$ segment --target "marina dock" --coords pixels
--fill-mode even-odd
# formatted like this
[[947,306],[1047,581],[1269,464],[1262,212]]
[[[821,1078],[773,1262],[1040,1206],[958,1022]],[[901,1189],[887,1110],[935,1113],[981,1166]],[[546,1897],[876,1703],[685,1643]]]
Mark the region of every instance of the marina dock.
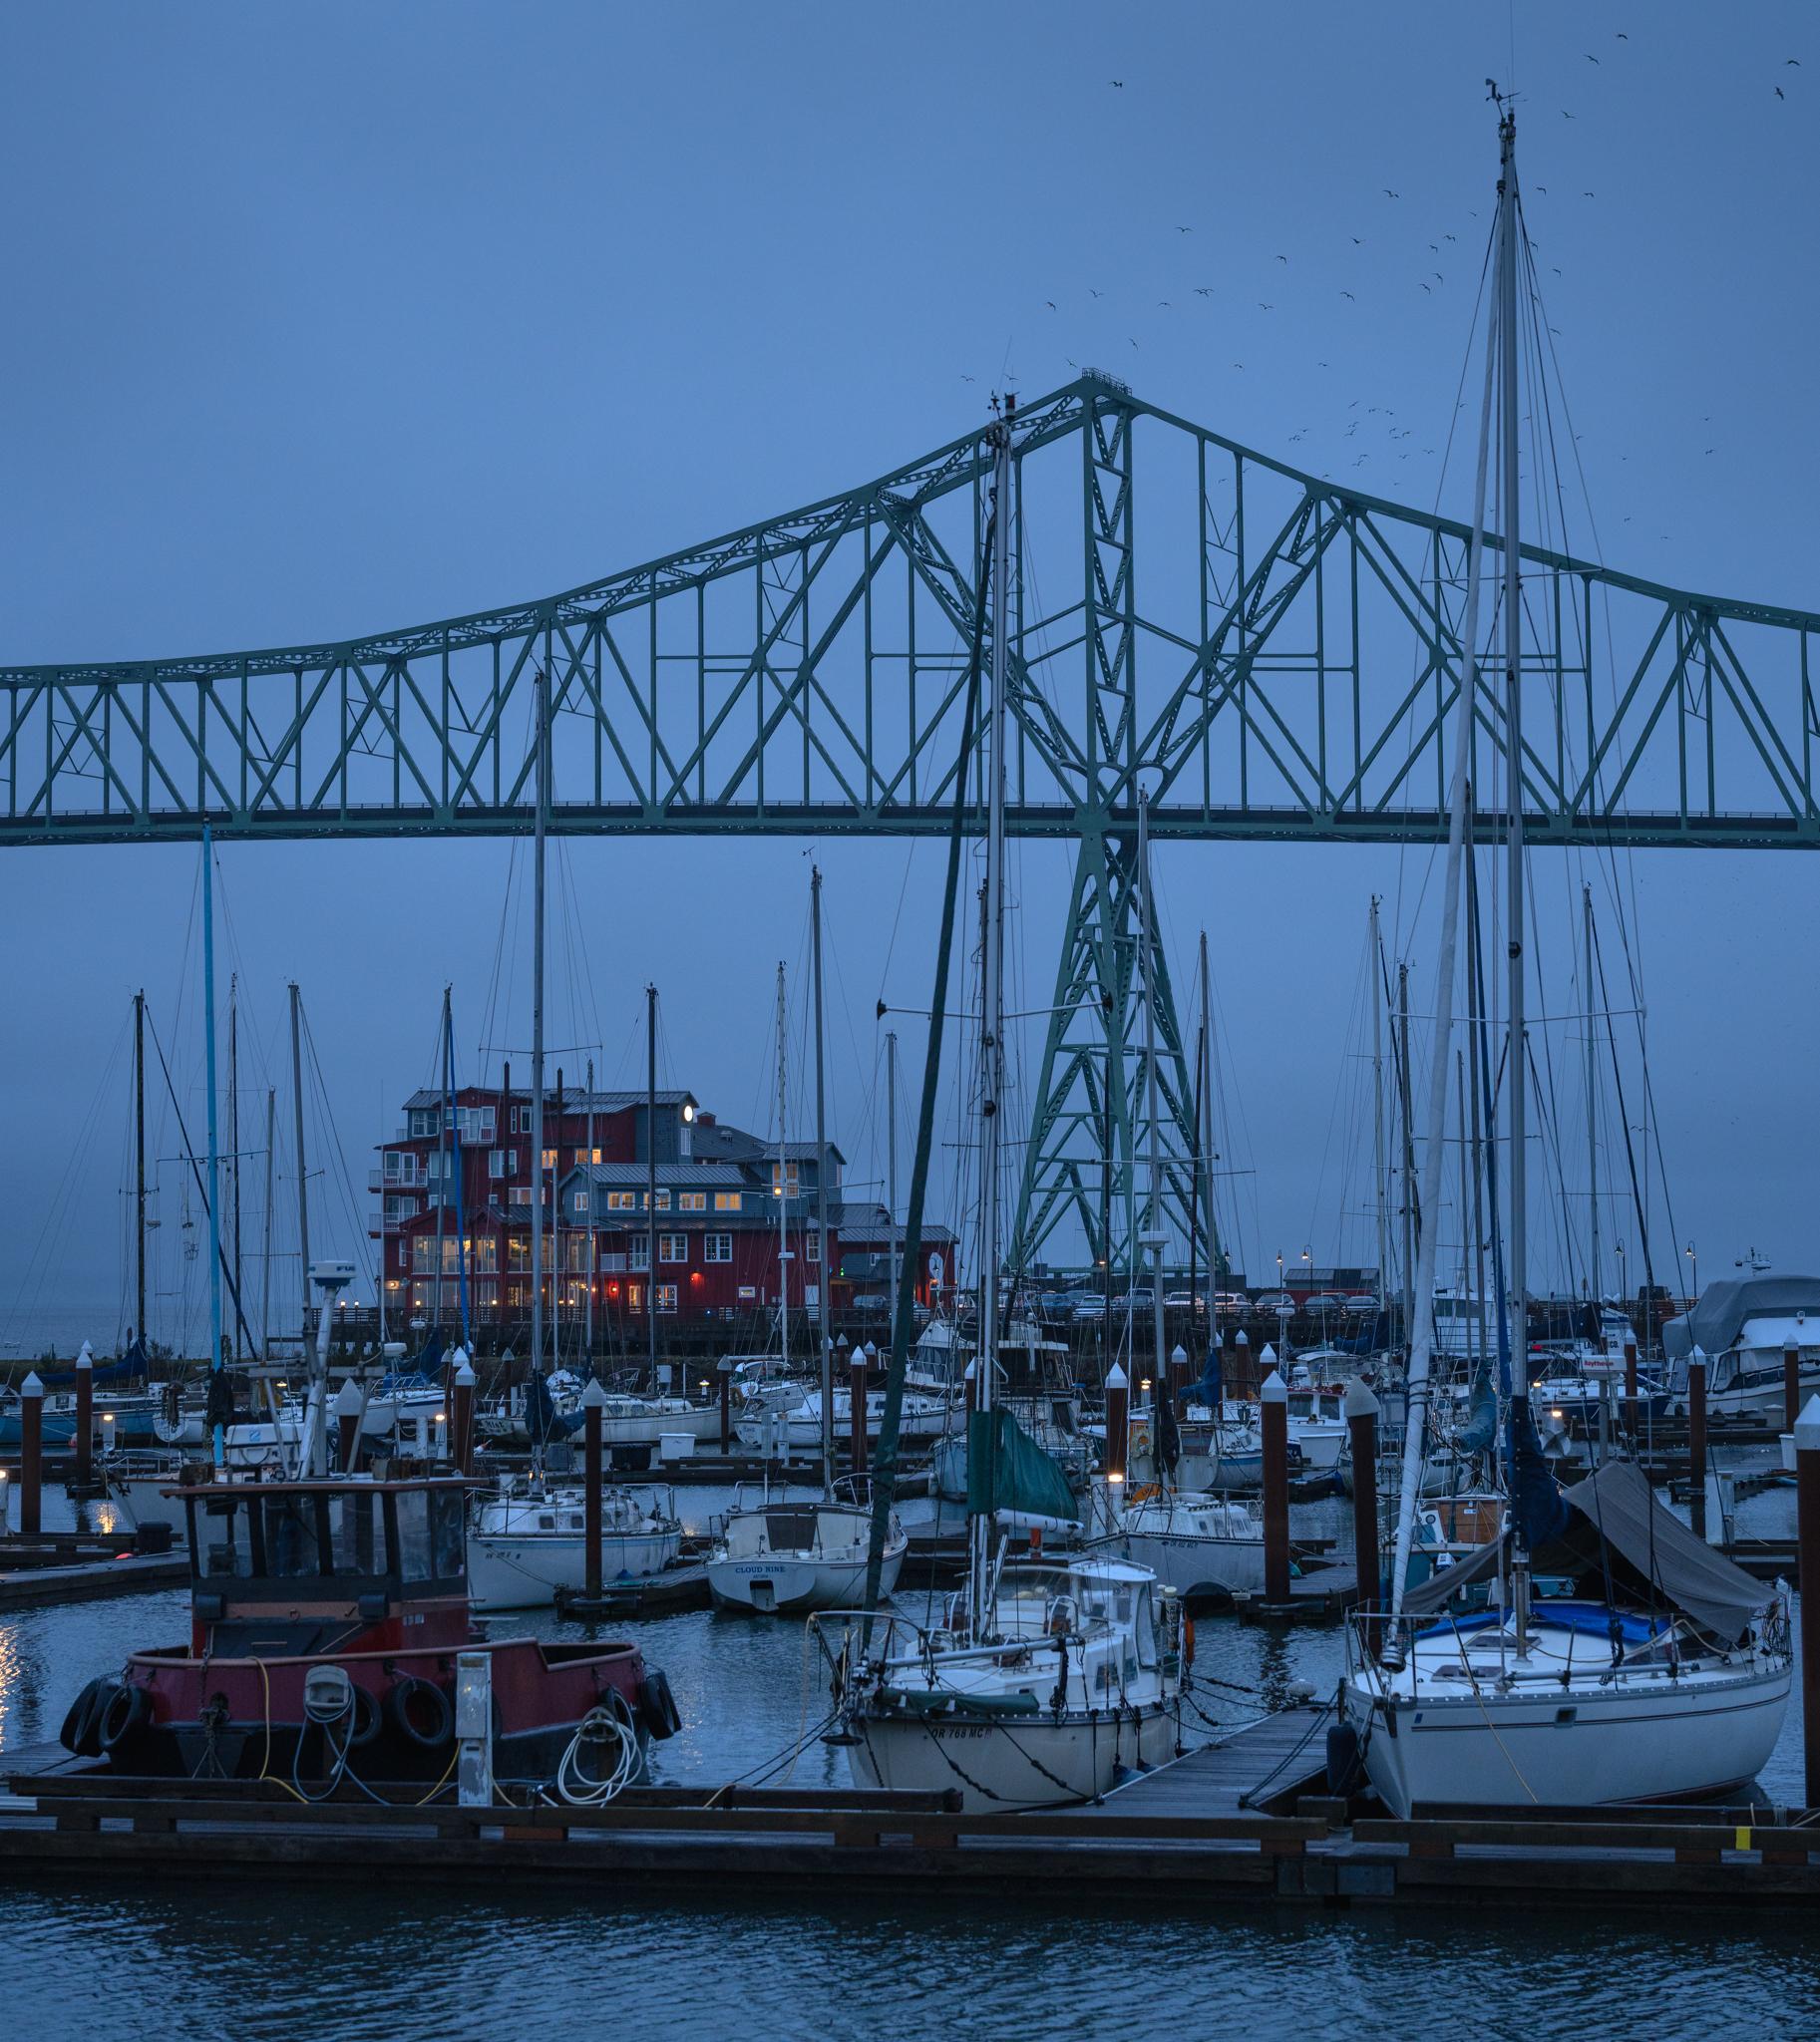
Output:
[[1320,1906],[1554,1906],[1566,1895],[1615,1908],[1738,1904],[1809,1909],[1820,1896],[1820,1833],[1804,1810],[1636,1809],[1406,1822],[1356,1819],[1322,1795],[1322,1711],[1300,1706],[1250,1724],[1116,1789],[1100,1805],[1056,1812],[961,1814],[956,1795],[780,1789],[634,1788],[606,1807],[463,1808],[336,1799],[306,1806],[275,1783],[134,1781],[73,1764],[55,1745],[5,1755],[8,1798],[0,1804],[0,1876],[38,1880],[155,1874],[233,1879],[255,1870],[294,1878],[336,1878],[355,1869],[367,1879],[584,1887],[624,1895],[651,1887],[750,1893],[753,1880],[806,1892],[1015,1890],[1025,1895],[1269,1902]]

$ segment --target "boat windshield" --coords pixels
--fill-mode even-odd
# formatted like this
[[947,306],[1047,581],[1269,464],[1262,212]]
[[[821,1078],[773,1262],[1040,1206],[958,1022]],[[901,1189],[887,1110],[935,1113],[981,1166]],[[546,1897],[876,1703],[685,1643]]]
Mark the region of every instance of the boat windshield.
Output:
[[1134,1580],[1066,1569],[1023,1567],[1000,1577],[995,1614],[1001,1636],[1064,1635],[1099,1626],[1140,1631],[1140,1651],[1145,1650],[1142,1639],[1148,1633],[1154,1653],[1154,1623],[1147,1584]]

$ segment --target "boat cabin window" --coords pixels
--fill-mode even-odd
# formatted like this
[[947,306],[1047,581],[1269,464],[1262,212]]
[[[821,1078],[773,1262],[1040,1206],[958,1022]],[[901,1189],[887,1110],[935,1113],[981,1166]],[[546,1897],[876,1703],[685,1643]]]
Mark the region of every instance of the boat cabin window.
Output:
[[308,1494],[282,1493],[261,1500],[265,1573],[272,1578],[315,1578],[328,1571],[319,1548],[316,1498]]
[[382,1544],[376,1532],[376,1496],[370,1491],[352,1490],[326,1498],[326,1517],[330,1570],[341,1575],[372,1575],[383,1571]]
[[1158,1653],[1153,1594],[1150,1585],[1142,1585],[1136,1595],[1135,1628],[1138,1666],[1154,1669],[1158,1662]]
[[191,1507],[192,1572],[199,1578],[248,1578],[255,1574],[250,1506],[238,1500],[210,1500]]
[[460,1579],[464,1572],[465,1544],[461,1491],[452,1490],[401,1490],[395,1495],[397,1547],[395,1555],[396,1570],[404,1581]]

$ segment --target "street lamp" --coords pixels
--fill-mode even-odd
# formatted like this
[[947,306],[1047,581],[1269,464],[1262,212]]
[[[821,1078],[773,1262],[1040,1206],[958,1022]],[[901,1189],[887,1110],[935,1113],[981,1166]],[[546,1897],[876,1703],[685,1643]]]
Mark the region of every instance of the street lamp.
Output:
[[1697,1273],[1697,1256],[1694,1242],[1690,1237],[1684,1251],[1691,1264],[1691,1281],[1692,1287],[1689,1298],[1690,1304],[1698,1296]]

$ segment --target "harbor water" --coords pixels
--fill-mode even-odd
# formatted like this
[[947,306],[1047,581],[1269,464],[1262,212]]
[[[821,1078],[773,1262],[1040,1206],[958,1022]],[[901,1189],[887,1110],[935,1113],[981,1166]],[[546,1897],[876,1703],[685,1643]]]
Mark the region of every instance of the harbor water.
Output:
[[[761,1889],[735,1900],[611,1890],[487,1895],[374,1881],[355,1888],[263,1879],[242,1886],[122,1876],[104,1881],[0,1886],[0,1942],[14,2032],[37,2038],[90,2036],[125,2008],[169,2038],[294,2038],[331,2016],[337,2038],[477,2035],[506,2021],[520,2042],[571,2037],[609,2006],[661,2036],[1010,2038],[1044,2027],[1097,2035],[1172,2024],[1274,2037],[1332,2030],[1405,2037],[1713,2036],[1810,2037],[1820,2032],[1820,1946],[1790,1923],[1727,1915],[1460,1911],[1420,1915],[1162,1904],[1123,1910],[1095,1901],[1065,1915],[1003,1895],[810,1902]],[[801,1624],[697,1611],[615,1626],[668,1673],[686,1723],[656,1755],[660,1779],[708,1784],[740,1776],[848,1785],[844,1754],[812,1736],[826,1708],[823,1670]],[[178,1639],[187,1630],[187,1592],[173,1590],[0,1617],[0,1754],[53,1737],[76,1691],[138,1644]],[[1329,1693],[1341,1663],[1339,1633],[1314,1627],[1276,1634],[1215,1616],[1198,1623],[1194,1734],[1286,1702],[1299,1681]],[[1801,1799],[1799,1724],[1794,1712],[1761,1786],[1772,1801]],[[1747,1505],[1743,1529],[1769,1533],[1792,1525],[1792,1498],[1775,1490]],[[1297,1511],[1297,1532],[1344,1537],[1346,1506]],[[546,1613],[494,1623],[494,1628],[575,1636]]]

